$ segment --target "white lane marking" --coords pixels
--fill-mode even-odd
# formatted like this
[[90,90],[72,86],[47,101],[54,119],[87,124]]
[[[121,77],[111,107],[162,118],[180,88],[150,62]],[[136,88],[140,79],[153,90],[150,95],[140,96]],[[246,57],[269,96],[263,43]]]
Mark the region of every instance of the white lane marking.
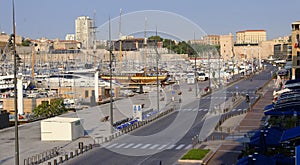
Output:
[[160,147],[156,149],[160,150],[166,147],[168,145],[163,145]]
[[208,111],[208,109],[204,109],[203,111]]
[[236,109],[232,109],[232,112],[236,111]]
[[152,146],[148,149],[154,149],[160,145],[158,144],[156,144]]
[[116,148],[120,148],[125,145],[126,145],[126,143],[122,143],[124,144],[121,144],[115,147]]
[[172,144],[174,145],[170,145],[167,149],[171,149],[175,147],[177,145]]
[[131,143],[126,146],[123,148],[128,148],[134,145],[134,143]]
[[179,150],[181,149],[186,145],[182,144],[180,145],[174,149]]
[[192,144],[190,144],[183,149],[187,150],[191,148],[192,148]]
[[142,147],[141,148],[141,149],[145,149],[150,146],[151,146],[151,144],[147,144]]
[[119,144],[117,143],[113,143],[115,144],[112,144],[106,147],[107,148],[111,148]]
[[133,149],[134,147],[134,149],[139,147],[144,144],[139,143],[141,144],[138,144],[132,147]]
[[243,109],[239,109],[236,111],[241,111]]

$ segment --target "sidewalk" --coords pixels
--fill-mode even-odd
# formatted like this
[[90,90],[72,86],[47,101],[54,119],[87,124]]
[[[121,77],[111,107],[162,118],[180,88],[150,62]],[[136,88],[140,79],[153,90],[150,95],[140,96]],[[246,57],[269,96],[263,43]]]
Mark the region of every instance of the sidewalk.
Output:
[[261,120],[264,115],[263,110],[264,107],[272,102],[273,94],[272,90],[269,86],[271,82],[265,87],[262,92],[262,97],[253,105],[251,110],[248,113],[233,117],[224,122],[221,126],[225,128],[228,127],[232,128],[232,132],[223,140],[217,141],[209,141],[202,143],[200,148],[209,148],[215,152],[208,158],[206,163],[210,165],[221,164],[235,164],[240,154],[244,147],[243,144],[249,140],[243,136],[248,132],[254,131],[259,129],[261,125]]

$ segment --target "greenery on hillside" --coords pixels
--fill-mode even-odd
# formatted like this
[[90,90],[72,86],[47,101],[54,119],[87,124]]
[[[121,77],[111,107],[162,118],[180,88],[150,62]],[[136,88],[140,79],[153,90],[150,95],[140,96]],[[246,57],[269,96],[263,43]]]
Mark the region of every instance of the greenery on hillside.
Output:
[[20,45],[25,46],[30,46],[31,42],[32,41],[22,38],[22,44]]
[[195,57],[196,54],[196,57],[203,56],[204,52],[210,52],[214,51],[215,52],[219,52],[220,48],[220,46],[205,45],[199,44],[190,44],[189,42],[181,41],[177,43],[176,44],[174,40],[161,38],[160,36],[152,36],[147,39],[149,40],[160,42],[163,42],[163,47],[166,48],[171,51],[178,54],[187,54],[191,57]]

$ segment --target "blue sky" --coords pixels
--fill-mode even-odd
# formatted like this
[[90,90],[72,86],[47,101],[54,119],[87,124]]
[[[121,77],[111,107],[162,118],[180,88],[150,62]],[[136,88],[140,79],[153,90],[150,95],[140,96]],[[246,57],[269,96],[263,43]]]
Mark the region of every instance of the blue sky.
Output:
[[[39,38],[44,36],[51,39],[58,38],[64,39],[66,33],[74,33],[75,29],[75,19],[79,16],[85,15],[93,18],[93,13],[96,9],[96,23],[98,27],[103,27],[101,25],[108,21],[109,15],[112,19],[118,17],[120,8],[124,14],[122,24],[122,31],[127,32],[129,35],[132,23],[127,23],[125,15],[133,12],[145,10],[158,10],[173,13],[173,16],[181,18],[181,16],[186,18],[201,28],[207,34],[226,34],[231,33],[235,34],[236,31],[251,29],[263,29],[267,30],[268,40],[280,36],[289,35],[291,32],[290,24],[295,21],[300,20],[300,0],[253,0],[249,1],[241,0],[220,0],[216,1],[208,0],[192,0],[188,1],[178,0],[118,0],[109,0],[105,1],[95,0],[51,0],[47,1],[43,0],[15,0],[17,34],[24,36],[24,37]],[[12,33],[12,19],[11,0],[0,0],[0,26],[1,30],[7,33]],[[193,29],[188,29],[192,24],[179,23],[168,27],[170,29],[176,28],[179,30],[171,34],[176,35],[180,33],[185,33],[184,39],[193,39],[194,32],[197,38],[203,35]],[[159,29],[164,26],[163,21],[157,22],[152,18],[153,25],[149,19],[149,29],[153,30],[155,25]],[[108,31],[103,28],[99,28],[97,33],[102,34]],[[140,30],[143,30],[144,25],[143,21],[138,22]],[[117,24],[118,19],[115,19],[115,24],[111,24],[118,30]]]

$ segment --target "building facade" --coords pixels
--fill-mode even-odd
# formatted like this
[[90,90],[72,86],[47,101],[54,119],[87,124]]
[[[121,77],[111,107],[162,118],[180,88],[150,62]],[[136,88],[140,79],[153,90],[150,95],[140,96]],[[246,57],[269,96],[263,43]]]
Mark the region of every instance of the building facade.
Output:
[[75,36],[76,40],[82,43],[82,47],[85,49],[88,49],[93,48],[94,34],[94,24],[92,19],[87,16],[79,16],[75,21]]
[[220,45],[220,36],[218,35],[208,35],[203,37],[204,43],[206,43],[208,45]]
[[233,58],[234,58],[235,54],[234,53],[234,37],[231,33],[227,35],[220,35],[219,39],[220,47],[220,52],[221,58],[223,58],[225,60],[229,60]]
[[292,79],[299,79],[300,77],[300,21],[297,21],[292,23],[292,34],[291,38],[292,42]]
[[266,41],[267,40],[266,35],[266,31],[264,30],[246,30],[244,31],[240,31],[236,32],[236,44],[257,44],[262,41]]

